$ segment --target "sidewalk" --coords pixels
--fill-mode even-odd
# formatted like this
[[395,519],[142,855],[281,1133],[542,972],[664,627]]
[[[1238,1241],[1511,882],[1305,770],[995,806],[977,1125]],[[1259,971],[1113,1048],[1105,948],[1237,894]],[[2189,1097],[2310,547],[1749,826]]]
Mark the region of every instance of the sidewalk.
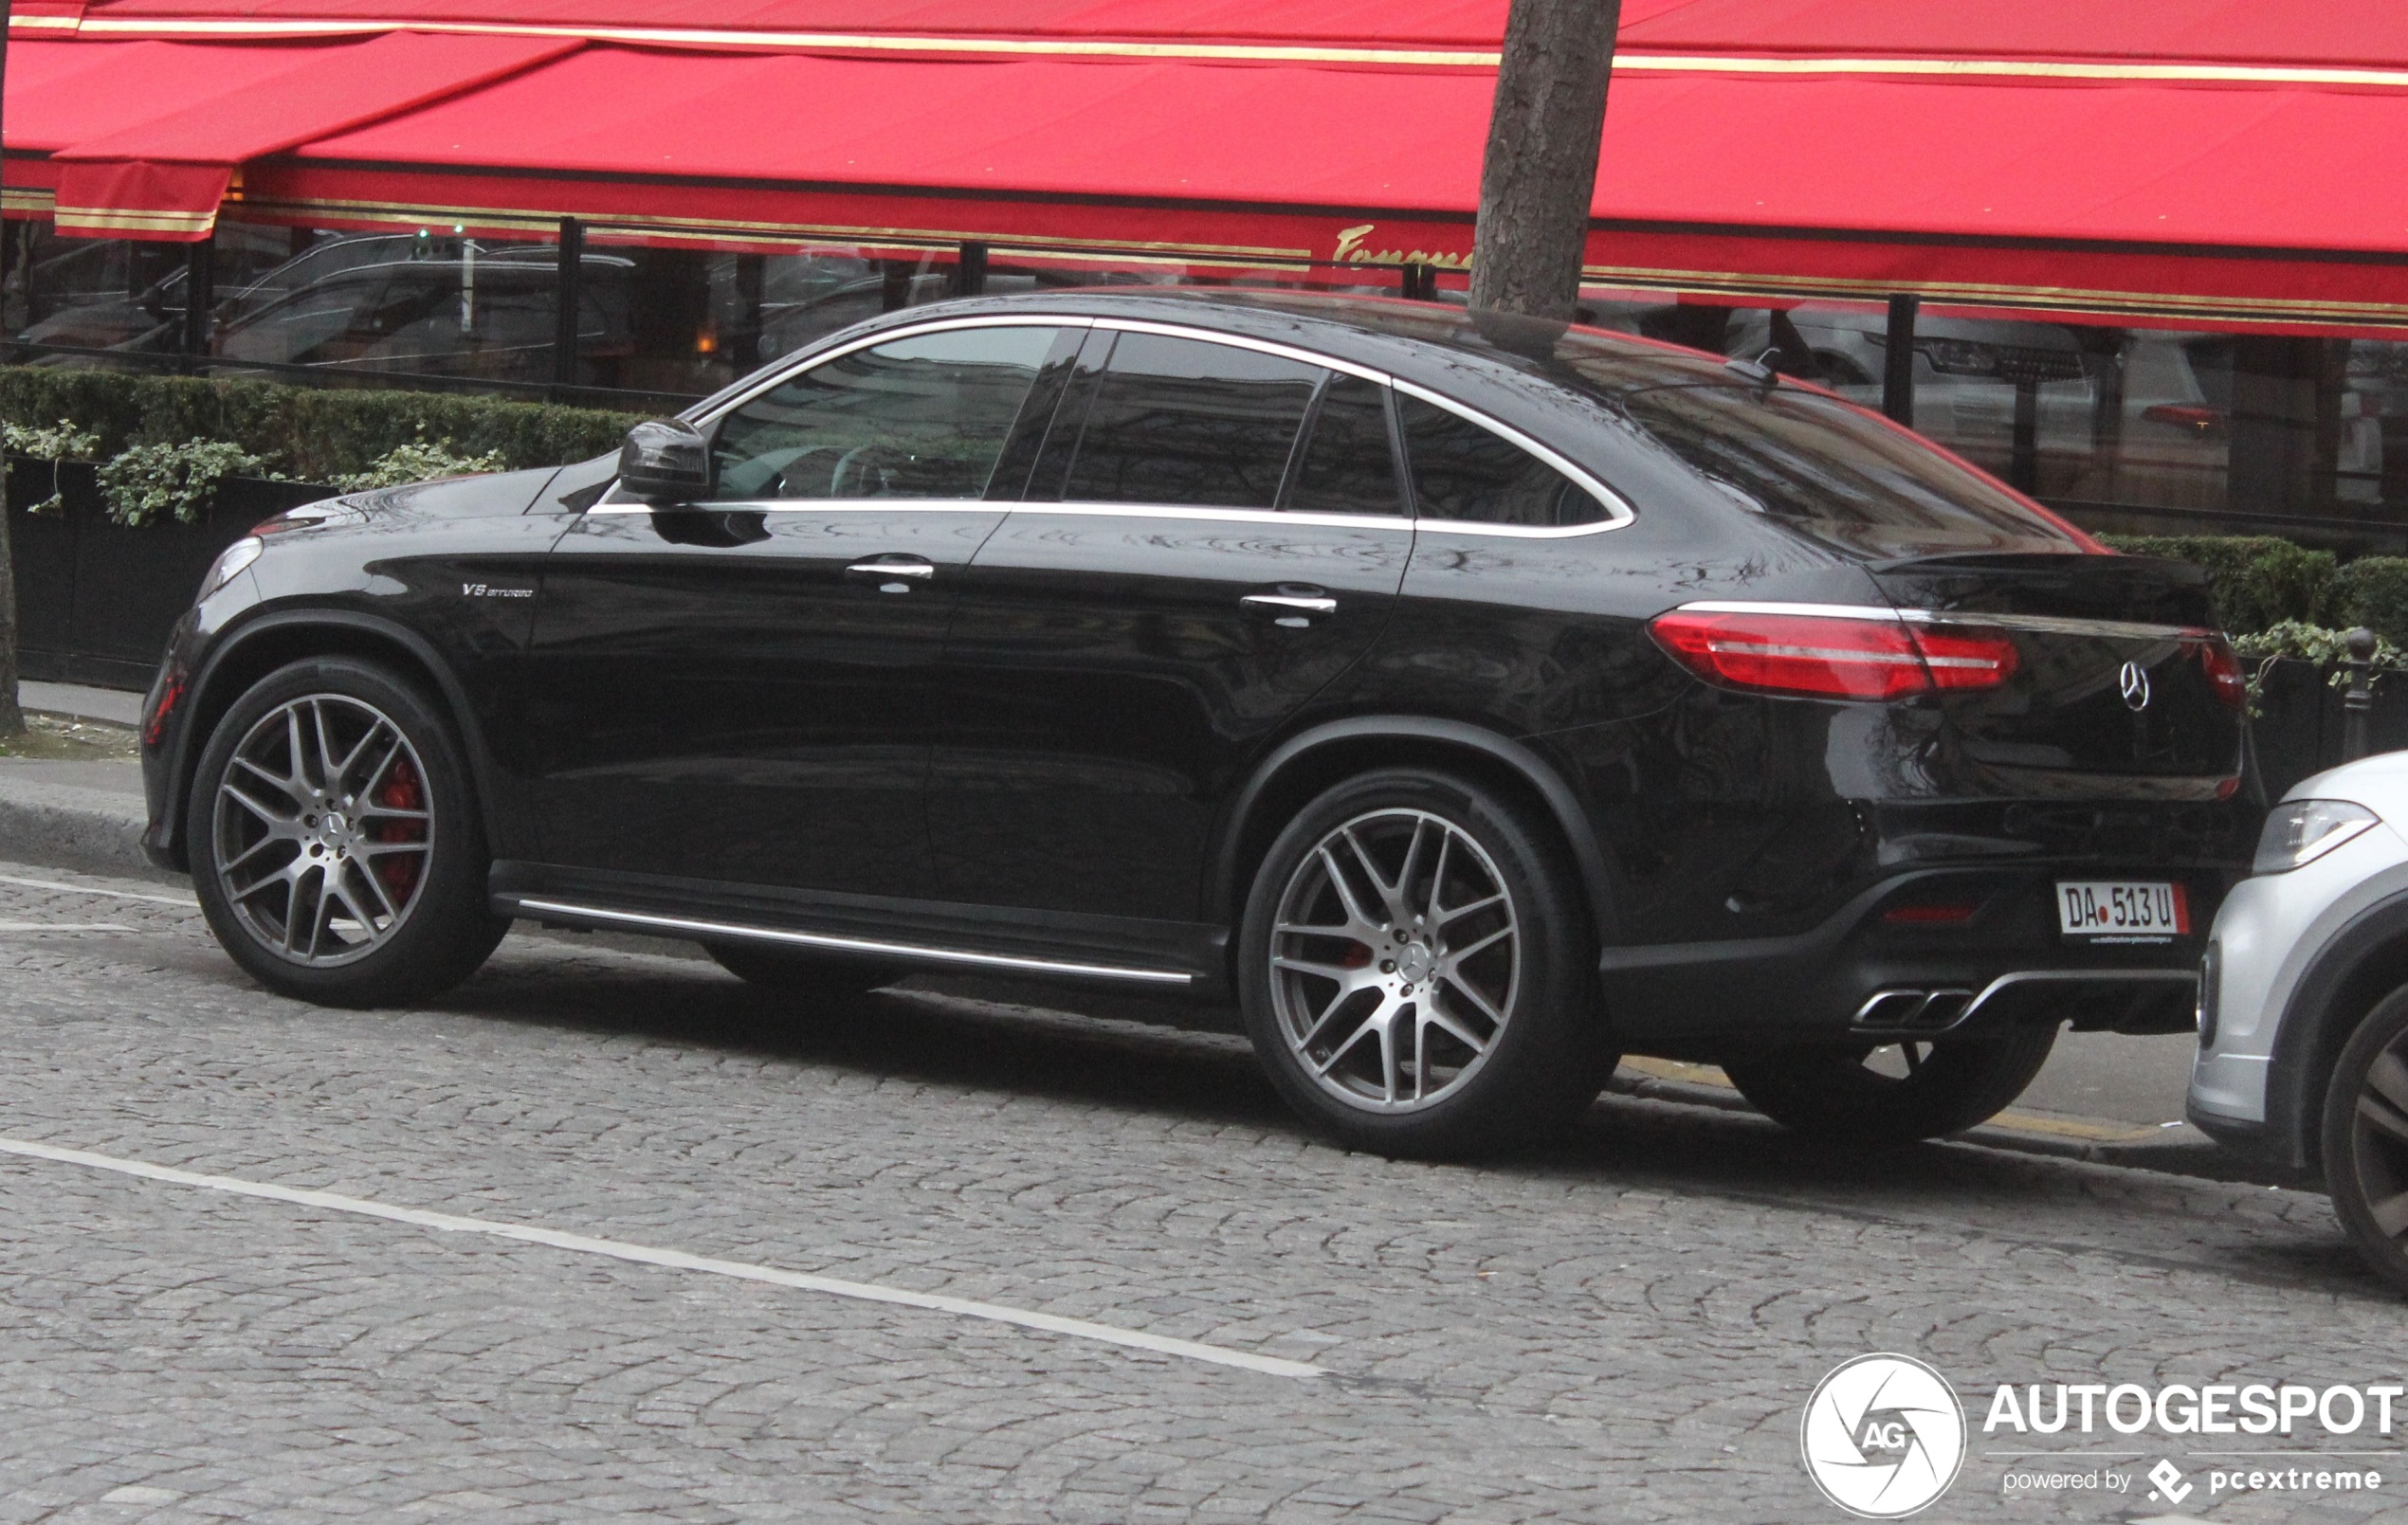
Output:
[[[139,851],[138,839],[147,818],[139,763],[134,760],[65,761],[0,756],[0,860],[158,880],[171,878],[151,867]],[[122,691],[28,681],[20,684],[20,702],[27,711],[122,731],[128,738],[138,721],[142,696]]]

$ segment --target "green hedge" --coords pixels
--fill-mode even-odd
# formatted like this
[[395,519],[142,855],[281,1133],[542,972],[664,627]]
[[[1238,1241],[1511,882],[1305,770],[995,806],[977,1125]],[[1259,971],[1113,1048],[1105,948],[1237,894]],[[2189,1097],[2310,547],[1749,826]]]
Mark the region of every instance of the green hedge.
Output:
[[272,383],[27,367],[0,367],[0,419],[46,427],[64,418],[100,438],[102,460],[135,445],[173,444],[202,437],[233,443],[298,480],[319,481],[365,470],[394,448],[417,440],[449,441],[465,454],[497,453],[512,468],[564,464],[616,450],[626,429],[641,415],[507,401],[482,396],[292,386]]
[[2194,562],[2206,569],[2223,627],[2235,635],[2256,634],[2287,622],[2308,626],[2344,628],[2364,624],[2392,644],[2408,648],[2408,557],[2362,556],[2343,564],[2330,552],[2309,551],[2275,536],[2107,536],[2100,537],[2120,551]]

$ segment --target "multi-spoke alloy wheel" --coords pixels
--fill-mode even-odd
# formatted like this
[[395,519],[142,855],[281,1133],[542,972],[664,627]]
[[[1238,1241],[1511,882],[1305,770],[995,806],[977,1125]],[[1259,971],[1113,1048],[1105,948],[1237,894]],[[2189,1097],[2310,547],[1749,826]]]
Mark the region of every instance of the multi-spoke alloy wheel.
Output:
[[379,664],[348,656],[304,659],[264,678],[233,703],[210,732],[182,817],[195,888],[218,942],[251,974],[283,994],[328,1004],[372,1007],[426,996],[465,979],[488,956],[509,924],[487,904],[490,860],[469,774],[448,716],[417,687]]
[[2326,1098],[2322,1140],[2326,1185],[2337,1215],[2369,1265],[2403,1290],[2408,1290],[2408,990],[2403,989],[2376,1006],[2340,1055]]
[[1393,769],[1337,784],[1296,814],[1268,847],[1245,907],[1238,966],[1240,1000],[1259,1058],[1289,1104],[1348,1144],[1394,1154],[1461,1157],[1557,1134],[1583,1111],[1613,1066],[1596,994],[1594,923],[1553,820],[1478,783],[1436,771]]
[[217,794],[213,841],[219,887],[245,931],[282,958],[309,967],[354,962],[389,940],[411,914],[423,885],[435,829],[420,757],[390,717],[361,700],[331,694],[307,696],[281,705],[257,721],[237,745]]
[[1476,841],[1443,818],[1420,809],[1392,808],[1364,813],[1325,835],[1294,871],[1280,902],[1270,953],[1272,1000],[1284,1033],[1297,1058],[1324,1090],[1346,1104],[1379,1111],[1411,1110],[1438,1101],[1473,1076],[1503,1035],[1514,1008],[1522,955],[1515,911],[1499,870]]

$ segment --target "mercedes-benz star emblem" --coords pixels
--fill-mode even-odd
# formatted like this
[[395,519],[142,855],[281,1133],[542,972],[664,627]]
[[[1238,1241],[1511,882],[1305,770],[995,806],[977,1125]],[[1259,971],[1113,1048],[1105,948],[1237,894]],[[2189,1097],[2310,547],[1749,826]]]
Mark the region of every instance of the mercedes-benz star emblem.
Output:
[[2124,702],[2128,710],[2137,713],[2147,707],[2151,698],[2151,686],[2147,673],[2138,663],[2128,661],[2123,663],[2119,677],[2119,688]]

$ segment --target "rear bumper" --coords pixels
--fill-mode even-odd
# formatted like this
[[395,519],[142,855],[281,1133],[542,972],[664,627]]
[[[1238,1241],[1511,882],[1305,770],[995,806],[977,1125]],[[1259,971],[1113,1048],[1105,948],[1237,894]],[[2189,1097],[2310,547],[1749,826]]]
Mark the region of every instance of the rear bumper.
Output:
[[[2094,862],[2072,865],[1930,869],[1889,878],[1862,892],[1809,932],[1784,937],[1608,949],[1598,966],[1609,1022],[1625,1051],[1709,1060],[1807,1044],[1972,1036],[2026,1024],[2069,1022],[2078,1029],[2156,1034],[2194,1030],[2198,956],[2209,925],[2237,869],[2124,865],[2105,869]],[[2059,878],[2180,880],[2190,895],[2192,933],[2162,943],[2107,946],[2063,938],[2056,926],[2053,892]],[[1943,928],[1890,923],[1884,914],[1898,905],[1945,899],[1978,906],[1968,922]]]

